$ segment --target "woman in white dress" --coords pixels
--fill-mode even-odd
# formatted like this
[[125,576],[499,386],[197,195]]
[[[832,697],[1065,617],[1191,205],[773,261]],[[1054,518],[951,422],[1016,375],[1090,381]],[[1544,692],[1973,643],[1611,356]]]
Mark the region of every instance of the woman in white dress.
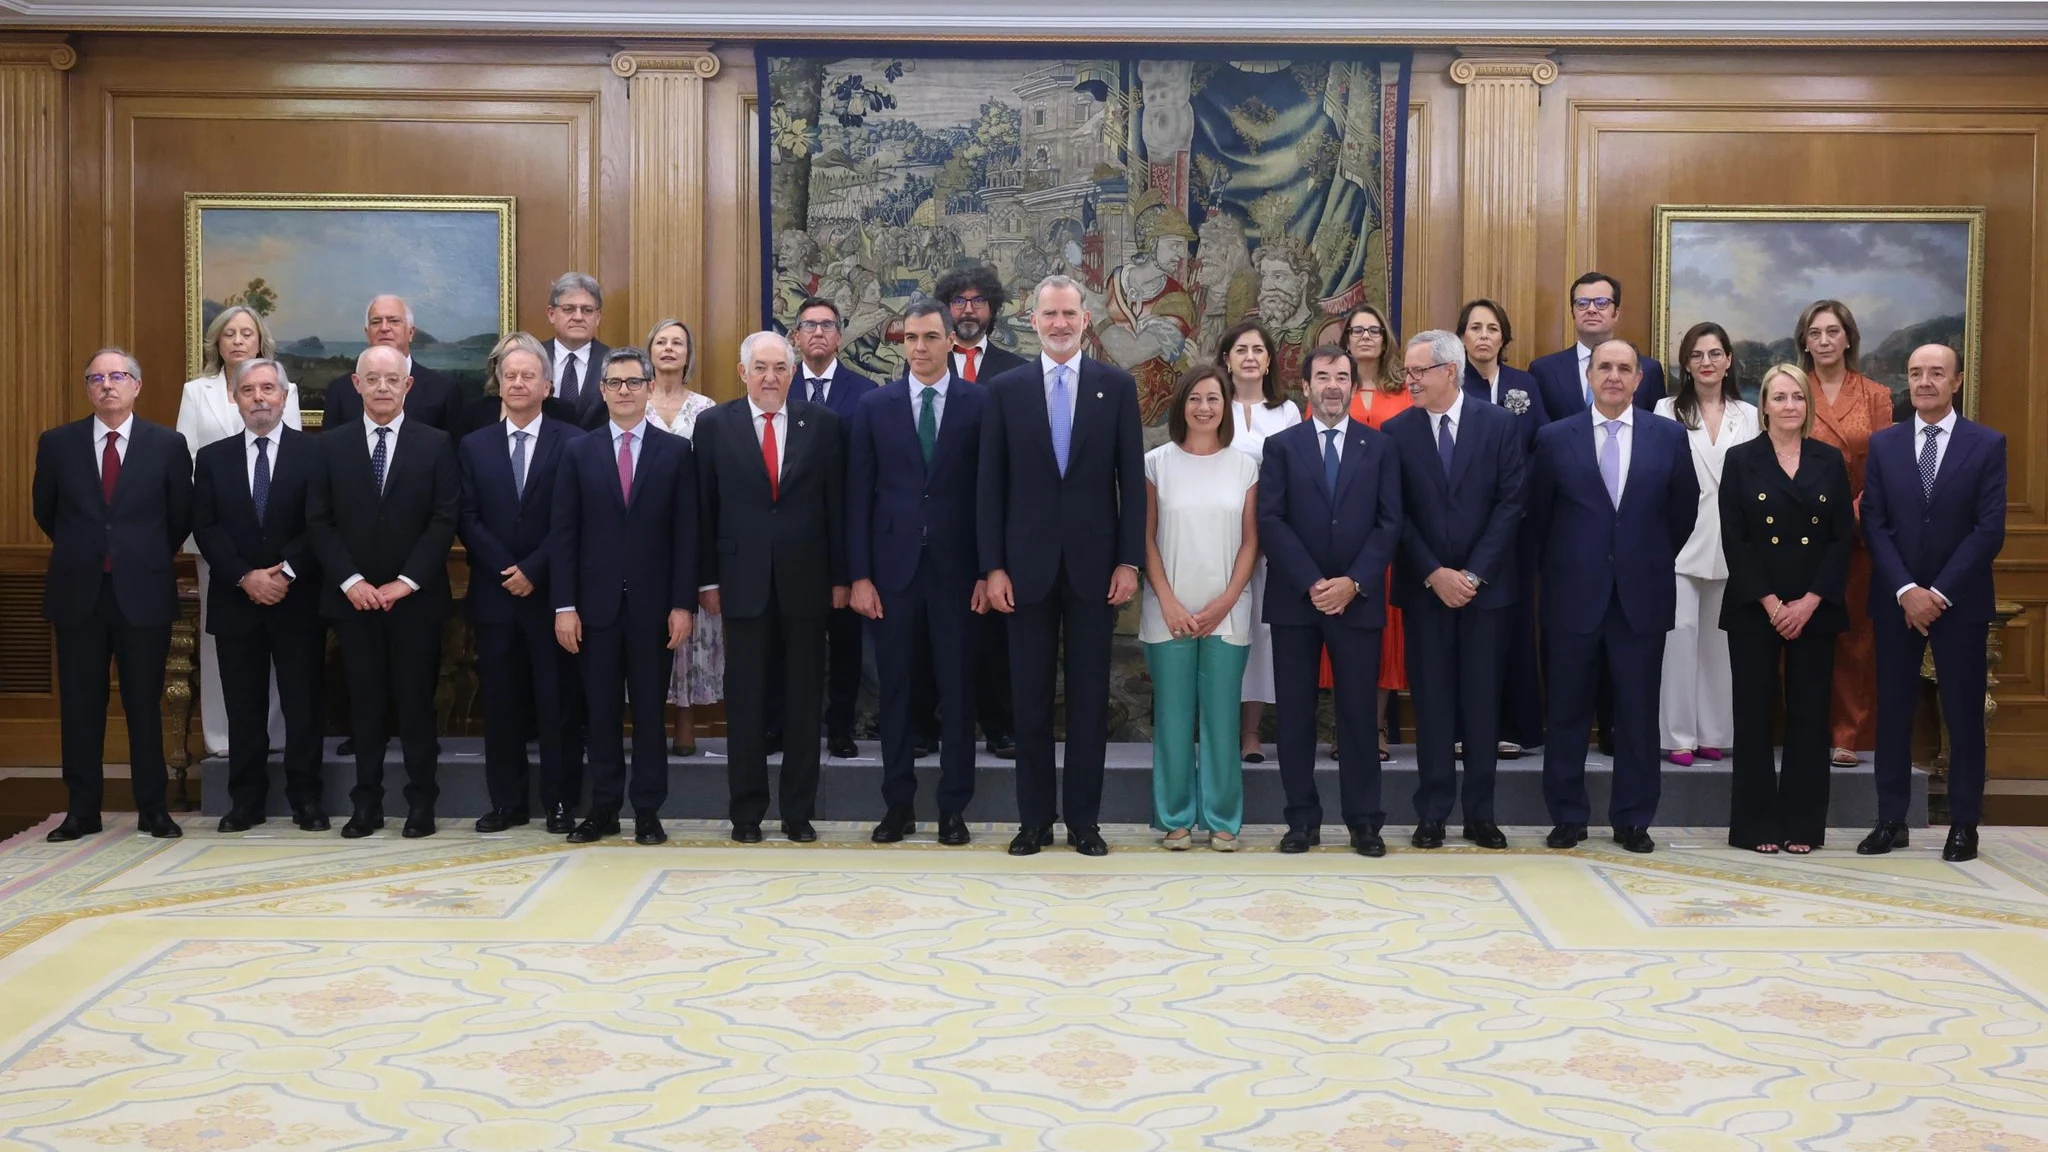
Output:
[[[176,425],[195,458],[201,448],[218,440],[243,434],[244,423],[228,384],[238,366],[251,358],[275,359],[276,351],[273,337],[259,315],[244,305],[231,305],[218,314],[206,330],[203,376],[185,383]],[[206,630],[209,567],[189,537],[184,549],[195,557],[201,608],[201,628],[199,639],[201,717],[205,745],[208,755],[224,755],[228,750],[228,729],[213,636]],[[285,733],[273,675],[270,697],[269,735],[272,748],[284,747]],[[286,397],[283,423],[294,430],[303,428],[299,394],[290,380],[285,380]]]
[[[715,406],[714,400],[688,386],[694,371],[694,336],[688,326],[678,319],[662,319],[651,328],[646,346],[655,371],[646,415],[651,424],[687,439],[692,437],[697,416]],[[690,639],[675,654],[668,702],[676,707],[671,752],[684,757],[697,754],[692,709],[721,701],[725,659],[722,627],[719,615],[697,610]]]
[[[1285,394],[1276,372],[1273,339],[1257,321],[1245,321],[1223,333],[1214,360],[1229,382],[1230,406],[1234,431],[1228,445],[1260,462],[1266,437],[1302,421],[1300,409]],[[1260,733],[1265,706],[1275,701],[1270,627],[1263,622],[1263,599],[1267,568],[1262,554],[1254,569],[1250,595],[1251,615],[1249,651],[1242,685],[1240,723],[1240,753],[1244,763],[1264,762]]]
[[1717,323],[1694,324],[1685,334],[1678,349],[1676,384],[1673,394],[1656,402],[1655,414],[1677,420],[1687,428],[1692,460],[1700,491],[1699,518],[1676,563],[1676,626],[1667,635],[1662,668],[1660,706],[1661,746],[1671,763],[1689,767],[1697,757],[1718,762],[1734,738],[1732,684],[1728,635],[1719,624],[1729,572],[1722,546],[1719,491],[1725,456],[1731,447],[1760,435],[1757,407],[1740,399],[1728,335]]

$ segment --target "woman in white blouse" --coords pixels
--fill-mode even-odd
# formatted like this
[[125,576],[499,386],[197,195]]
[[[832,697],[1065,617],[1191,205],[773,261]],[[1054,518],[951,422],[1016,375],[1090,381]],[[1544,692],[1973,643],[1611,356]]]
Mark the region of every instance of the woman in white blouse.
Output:
[[[1147,500],[1146,580],[1138,632],[1154,687],[1153,740],[1154,827],[1164,833],[1164,846],[1180,851],[1191,846],[1196,827],[1208,830],[1214,850],[1234,851],[1242,821],[1242,771],[1237,758],[1240,691],[1251,637],[1252,612],[1249,588],[1257,554],[1256,487],[1260,466],[1248,454],[1229,450],[1234,431],[1220,369],[1204,365],[1182,375],[1169,411],[1170,441],[1146,454]],[[1191,741],[1199,727],[1199,767]]]
[[[673,318],[658,321],[649,332],[646,346],[655,369],[646,416],[649,422],[676,436],[691,439],[697,416],[715,406],[714,400],[688,386],[694,370],[694,335],[685,323]],[[725,653],[720,617],[701,610],[696,611],[691,638],[675,652],[668,702],[676,708],[670,751],[685,757],[697,754],[692,709],[721,701]]]
[[[206,445],[244,432],[244,422],[230,390],[230,381],[241,364],[253,358],[275,359],[276,351],[273,337],[259,315],[244,305],[231,305],[219,313],[206,330],[203,375],[185,384],[176,425],[194,456]],[[224,755],[228,749],[228,729],[213,636],[206,629],[206,607],[210,575],[206,561],[198,555],[197,544],[188,538],[184,549],[194,555],[199,584],[201,627],[199,638],[201,715],[206,749],[209,755]],[[285,735],[273,676],[270,703],[270,741],[273,748],[283,748]],[[302,428],[300,400],[295,386],[287,379],[284,424],[296,430]]]
[[[1272,338],[1257,321],[1245,321],[1226,331],[1219,342],[1214,362],[1229,381],[1232,432],[1227,444],[1259,463],[1266,437],[1301,421],[1300,409],[1286,397],[1275,370]],[[1251,635],[1241,694],[1240,753],[1244,762],[1259,763],[1264,761],[1260,733],[1265,706],[1275,701],[1270,627],[1263,622],[1262,604],[1266,577],[1266,559],[1258,557],[1251,582]]]
[[1759,435],[1758,409],[1741,399],[1733,371],[1732,342],[1718,323],[1696,323],[1680,341],[1674,394],[1658,401],[1654,413],[1677,420],[1687,428],[1700,494],[1696,524],[1676,563],[1677,605],[1675,626],[1665,639],[1660,702],[1661,745],[1671,763],[1689,767],[1697,757],[1718,762],[1734,739],[1732,688],[1728,637],[1719,624],[1728,571],[1722,545],[1718,493],[1727,449]]

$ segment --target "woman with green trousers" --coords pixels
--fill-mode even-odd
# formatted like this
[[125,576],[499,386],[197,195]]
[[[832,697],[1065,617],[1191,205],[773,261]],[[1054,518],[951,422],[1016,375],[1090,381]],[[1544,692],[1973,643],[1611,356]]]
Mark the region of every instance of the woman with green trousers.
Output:
[[1170,441],[1147,453],[1147,560],[1139,634],[1154,688],[1153,751],[1154,827],[1164,833],[1163,845],[1176,851],[1192,847],[1195,829],[1208,830],[1213,850],[1235,851],[1242,819],[1243,791],[1239,755],[1239,696],[1252,633],[1250,584],[1257,556],[1256,505],[1257,463],[1247,454],[1228,450],[1234,429],[1220,369],[1204,366],[1189,370],[1178,382],[1169,412]]

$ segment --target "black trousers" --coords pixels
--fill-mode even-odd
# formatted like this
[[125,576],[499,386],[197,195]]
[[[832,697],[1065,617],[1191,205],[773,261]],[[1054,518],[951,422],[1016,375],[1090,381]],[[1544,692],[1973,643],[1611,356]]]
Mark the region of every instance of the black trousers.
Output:
[[867,622],[875,643],[880,684],[880,708],[884,802],[889,808],[912,807],[918,786],[911,749],[913,734],[911,686],[920,656],[927,669],[937,668],[936,686],[944,727],[936,802],[941,813],[962,813],[974,794],[976,757],[971,682],[981,619],[970,610],[973,584],[938,579],[928,558],[921,561],[911,585],[897,592],[881,592],[883,618]]
[[[1015,734],[1009,655],[1008,617],[992,611],[971,619],[968,626],[973,632],[978,659],[972,673],[973,700],[976,720],[985,739],[992,741]],[[940,731],[939,692],[928,653],[918,653],[914,667],[911,691],[911,724],[915,733],[935,742]]]
[[437,718],[436,699],[445,601],[412,595],[387,611],[354,611],[333,621],[347,668],[357,781],[350,795],[357,808],[383,809],[386,748],[394,715],[407,777],[404,796],[410,806],[431,806],[437,798]]
[[316,617],[289,618],[262,611],[257,628],[243,634],[214,636],[229,734],[229,792],[233,811],[258,815],[267,811],[270,748],[268,731],[269,687],[274,669],[286,737],[283,759],[286,800],[291,809],[319,810],[322,805],[321,771],[323,758],[320,701],[324,632]]
[[1611,595],[1600,627],[1584,634],[1546,629],[1548,719],[1543,770],[1544,797],[1554,824],[1589,824],[1590,802],[1585,776],[1588,739],[1600,679],[1605,676],[1614,700],[1614,763],[1608,818],[1613,826],[1648,826],[1653,822],[1662,791],[1657,722],[1665,632],[1645,636],[1632,631],[1616,595]]
[[119,687],[128,730],[131,784],[138,811],[150,813],[167,811],[167,772],[164,758],[160,707],[171,635],[171,626],[145,627],[129,624],[119,607],[110,580],[103,576],[93,617],[54,626],[59,672],[62,773],[67,789],[69,815],[97,821],[102,807],[104,785],[103,754],[111,664],[119,669]]
[[[770,701],[780,699],[785,722],[780,787],[780,809],[782,820],[810,820],[814,814],[819,778],[819,741],[824,615],[796,616],[785,612],[771,586],[767,607],[760,616],[724,617],[726,643],[725,698],[728,732],[729,815],[734,824],[758,824],[765,818],[770,800],[766,756],[766,740]],[[769,671],[778,658],[782,667],[779,685]]]
[[[1734,738],[1729,844],[1741,848],[1786,842],[1822,847],[1830,792],[1830,698],[1837,634],[1807,631],[1794,641],[1786,641],[1774,631],[1740,628],[1727,632],[1730,653]],[[1785,734],[1782,768],[1774,763],[1773,717],[1780,700],[1781,661]]]
[[[831,610],[819,632],[821,665],[824,669],[825,702],[822,713],[825,731],[830,735],[852,737],[862,669],[863,618],[849,608]],[[783,693],[776,691],[769,698],[767,730],[772,733],[785,733],[790,730],[785,723]],[[770,683],[777,686],[785,681],[785,669],[778,655],[770,664]]]
[[573,810],[581,801],[583,769],[583,682],[575,661],[554,638],[552,613],[532,612],[510,621],[478,622],[473,627],[484,707],[486,778],[492,807],[528,811],[532,770],[527,754],[527,733],[533,731],[540,749],[539,795],[543,810],[561,802]]
[[1924,652],[1932,648],[1941,711],[1949,733],[1948,798],[1952,825],[1980,823],[1985,777],[1986,748],[1983,708],[1988,674],[1985,623],[1968,621],[1951,612],[1936,620],[1925,636],[1905,624],[1899,615],[1874,620],[1878,693],[1878,732],[1875,766],[1879,821],[1904,821],[1910,799],[1912,727],[1921,689],[1920,668]]
[[[1009,619],[1009,648],[1017,734],[1016,785],[1020,823],[1027,828],[1050,826],[1060,811],[1060,780],[1065,776],[1065,821],[1070,831],[1098,828],[1106,755],[1110,658],[1116,611],[1106,601],[1107,581],[1096,584],[1087,592],[1076,592],[1062,562],[1049,595],[1039,601],[1017,604]],[[1056,766],[1053,748],[1055,699],[1062,671],[1065,686],[1066,732],[1064,773]]]
[[1376,690],[1383,634],[1380,629],[1360,629],[1326,617],[1311,625],[1272,625],[1275,706],[1281,781],[1286,798],[1284,817],[1290,828],[1315,829],[1323,824],[1323,810],[1313,774],[1317,749],[1316,706],[1321,654],[1327,649],[1331,663],[1333,708],[1338,746],[1340,801],[1343,823],[1350,829],[1378,832],[1383,825],[1382,774],[1376,738]]
[[1406,668],[1414,704],[1418,782],[1414,802],[1419,821],[1446,822],[1458,797],[1454,743],[1464,741],[1463,815],[1466,822],[1493,822],[1503,660],[1515,607],[1450,609],[1428,592],[1404,612]]
[[[668,794],[667,747],[664,711],[674,652],[666,647],[666,614],[660,627],[641,627],[631,624],[634,594],[627,590],[612,623],[602,627],[585,626],[580,656],[588,724],[590,799],[587,814],[591,817],[613,818],[629,800],[636,815],[657,816]],[[629,696],[634,732],[629,782],[624,745],[624,718]]]

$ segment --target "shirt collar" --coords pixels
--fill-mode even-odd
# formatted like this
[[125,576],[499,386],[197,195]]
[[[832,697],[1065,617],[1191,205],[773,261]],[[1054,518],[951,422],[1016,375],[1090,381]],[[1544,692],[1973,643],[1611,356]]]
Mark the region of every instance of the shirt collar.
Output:
[[1958,420],[1958,413],[1956,407],[1952,406],[1943,419],[1930,425],[1916,412],[1915,417],[1916,425],[1922,430],[1921,434],[1924,438],[1924,429],[1931,427],[1939,427],[1945,434],[1953,435]]
[[[382,426],[388,428],[393,435],[399,434],[405,418],[405,414],[402,408],[388,424]],[[372,441],[375,441],[375,430],[380,426],[365,415],[364,421],[366,429],[366,437]]]
[[[265,435],[269,442],[269,451],[274,451],[281,441],[284,425],[281,424]],[[243,435],[245,451],[253,450],[258,437],[256,433],[245,427]]]
[[591,343],[587,341],[584,345],[574,349],[569,348],[557,337],[552,341],[556,351],[558,364],[562,356],[574,356],[583,357],[587,362],[587,355],[591,347]]
[[132,411],[119,426],[107,426],[97,414],[93,419],[94,427],[94,439],[96,443],[103,442],[110,431],[118,434],[124,443],[132,441],[132,433],[135,417]]
[[[1625,426],[1632,430],[1634,419],[1635,408],[1633,404],[1628,404],[1624,409],[1620,416],[1616,418]],[[1588,409],[1593,425],[1596,429],[1602,427],[1608,418],[1603,416],[1596,407],[1589,407]]]
[[[938,394],[937,399],[942,400],[946,398],[953,374],[946,372],[935,383],[929,386],[937,389]],[[905,378],[914,400],[921,394],[921,390],[927,386],[911,375],[906,374]]]
[[[1350,421],[1348,410],[1335,425],[1325,427],[1321,420],[1319,415],[1312,415],[1311,420],[1319,437],[1326,431],[1334,430],[1341,433],[1347,432]],[[1339,440],[1344,439],[1340,434]]]
[[803,366],[803,371],[806,382],[815,379],[829,383],[834,380],[838,366],[836,358],[821,372],[813,375],[807,364]]
[[[1046,354],[1042,353],[1040,357],[1042,376],[1049,380],[1055,367],[1060,366],[1058,361]],[[1074,373],[1074,381],[1078,382],[1081,361],[1082,357],[1078,354],[1064,365]]]
[[972,350],[985,355],[989,347],[988,339],[985,334],[982,339],[971,345],[965,345],[955,342],[955,352]]
[[631,433],[635,438],[635,443],[644,443],[647,435],[648,422],[644,416],[634,427],[622,429],[614,422],[610,422],[609,426],[612,439],[615,445],[620,442],[621,437],[627,433]]
[[1461,386],[1454,397],[1452,405],[1443,413],[1429,413],[1433,423],[1445,415],[1449,418],[1454,429],[1462,425],[1462,408],[1465,402],[1465,395]]
[[525,431],[537,439],[544,416],[537,410],[534,417],[526,427],[520,428],[513,424],[512,420],[508,417],[502,421],[509,440],[514,432]]
[[[762,409],[749,395],[747,402],[753,420],[759,420],[766,414],[766,410]],[[786,403],[784,407],[777,415],[786,417],[789,411]]]

